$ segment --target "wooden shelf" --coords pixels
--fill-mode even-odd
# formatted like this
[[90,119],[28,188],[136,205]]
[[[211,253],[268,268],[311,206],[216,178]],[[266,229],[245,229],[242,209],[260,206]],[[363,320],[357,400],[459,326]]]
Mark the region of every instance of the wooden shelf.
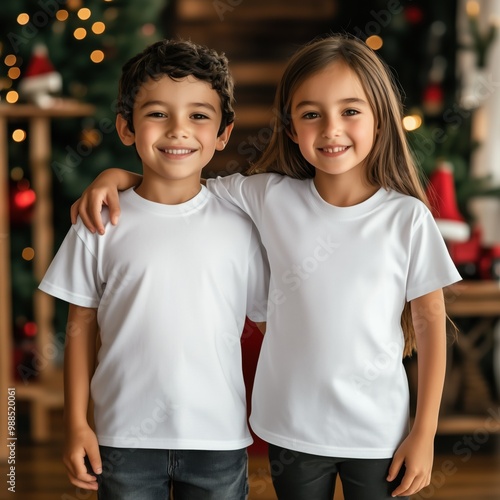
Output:
[[500,434],[500,425],[493,415],[488,416],[474,415],[457,415],[455,416],[448,416],[440,418],[438,426],[438,434],[472,434],[477,431],[485,431],[490,434]]
[[500,283],[496,281],[461,281],[444,289],[447,313],[452,317],[485,316],[500,316]]
[[[472,326],[468,327],[468,331],[459,332],[457,342],[449,348],[447,383],[454,385],[451,381],[455,378],[450,372],[455,370],[454,374],[461,370],[461,379],[467,383],[463,395],[466,409],[462,413],[441,415],[438,432],[444,434],[451,434],[472,433],[478,430],[485,430],[490,433],[500,433],[500,426],[498,422],[498,415],[489,412],[497,411],[498,405],[494,402],[495,396],[491,395],[485,378],[480,365],[485,354],[495,348],[491,333],[494,326],[500,317],[500,284],[496,281],[462,281],[444,289],[446,308],[447,312],[451,319],[470,318]],[[455,366],[453,351],[459,354],[461,365]],[[456,387],[448,387],[452,394],[458,391]],[[446,392],[442,400],[446,401]],[[445,382],[445,392],[448,386]]]
[[[40,370],[37,382],[17,382],[13,381],[12,350],[12,315],[10,263],[10,223],[7,203],[9,171],[8,156],[8,121],[28,121],[29,163],[31,174],[32,186],[37,196],[32,224],[33,244],[35,255],[33,266],[35,280],[40,281],[52,259],[53,251],[53,231],[51,185],[52,185],[51,160],[51,119],[68,119],[93,115],[96,110],[93,106],[68,99],[57,99],[50,108],[43,108],[30,104],[0,104],[0,198],[6,202],[0,203],[0,395],[0,442],[6,443],[7,388],[16,387],[16,399],[31,401],[31,414],[32,436],[36,441],[43,441],[49,438],[48,411],[55,407],[63,407],[62,378],[61,370],[52,364],[50,344],[53,344],[53,325],[54,303],[52,298],[37,289],[34,294],[34,318],[38,328],[36,349],[38,354],[44,358],[43,366]],[[4,445],[0,450],[0,460],[5,459],[7,449]]]

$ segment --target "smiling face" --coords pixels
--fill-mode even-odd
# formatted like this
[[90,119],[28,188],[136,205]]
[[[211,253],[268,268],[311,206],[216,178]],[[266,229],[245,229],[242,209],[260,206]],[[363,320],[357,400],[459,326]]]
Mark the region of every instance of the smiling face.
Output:
[[232,128],[231,124],[218,137],[218,132],[222,117],[220,96],[208,83],[190,76],[176,80],[164,75],[159,80],[147,79],[137,93],[133,111],[133,119],[134,133],[129,129],[125,120],[121,115],[117,115],[117,129],[123,143],[127,145],[134,144],[143,164],[144,183],[160,186],[166,182],[184,181],[198,186],[202,170],[212,158],[215,151],[224,149]]
[[291,139],[298,144],[301,154],[316,170],[316,177],[347,176],[351,179],[363,181],[365,177],[364,163],[374,144],[376,126],[375,119],[367,97],[357,76],[343,61],[330,63],[325,69],[310,76],[296,89],[291,104],[292,129],[290,133]]

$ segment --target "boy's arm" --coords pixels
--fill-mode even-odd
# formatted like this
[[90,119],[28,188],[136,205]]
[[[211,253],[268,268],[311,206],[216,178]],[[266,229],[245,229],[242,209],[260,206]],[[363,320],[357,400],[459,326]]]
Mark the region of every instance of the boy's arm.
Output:
[[102,471],[102,465],[96,436],[88,423],[87,416],[90,394],[90,382],[95,369],[96,357],[96,343],[98,327],[97,322],[97,309],[87,308],[70,304],[68,318],[64,359],[64,410],[65,432],[65,446],[63,460],[72,484],[80,488],[97,490],[97,481],[95,476],[87,472],[85,457],[87,457],[94,473],[99,475]]
[[118,192],[140,184],[143,176],[121,169],[114,168],[106,170],[98,175],[94,180],[85,190],[80,198],[71,206],[71,222],[75,225],[78,214],[86,226],[93,234],[97,230],[99,234],[104,234],[104,228],[102,222],[101,214],[102,206],[105,205],[109,208],[110,219],[112,224],[117,224],[120,213],[120,209],[118,196]]
[[393,480],[404,463],[406,469],[401,484],[393,492],[393,496],[411,496],[430,483],[434,452],[434,439],[437,429],[439,410],[444,382],[446,363],[446,314],[443,293],[440,289],[415,299],[411,303],[412,315],[416,336],[418,353],[418,378],[417,405],[415,419],[410,433],[395,453],[389,472],[388,480]]

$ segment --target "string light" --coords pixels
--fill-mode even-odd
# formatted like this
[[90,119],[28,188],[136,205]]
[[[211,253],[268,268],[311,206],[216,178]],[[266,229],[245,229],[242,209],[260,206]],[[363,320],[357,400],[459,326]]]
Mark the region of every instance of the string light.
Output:
[[74,36],[77,40],[81,40],[85,38],[87,34],[87,31],[83,28],[79,27],[81,28],[77,28],[74,32]]
[[403,127],[408,131],[412,131],[417,129],[421,126],[422,122],[422,118],[418,115],[408,115],[403,118]]
[[86,20],[90,18],[91,17],[91,13],[90,9],[86,8],[82,8],[78,10],[77,15],[81,20]]
[[5,98],[7,102],[12,104],[17,102],[19,98],[19,94],[17,92],[12,90],[13,91],[9,91],[6,95],[6,98]]
[[5,57],[4,62],[5,65],[10,67],[15,65],[17,61],[16,55],[10,54]]
[[8,77],[14,80],[18,78],[19,78],[20,74],[21,73],[19,68],[17,67],[13,67],[9,69],[8,73]]
[[68,11],[63,9],[57,11],[56,16],[57,20],[61,21],[65,21],[68,19],[69,15]]
[[22,250],[22,258],[27,261],[31,261],[34,258],[35,254],[35,253],[34,249],[30,247],[27,247]]
[[29,21],[30,20],[29,15],[25,13],[22,13],[18,15],[17,20],[18,24],[21,25],[26,25]]
[[74,11],[80,8],[81,8],[82,2],[82,0],[67,0],[66,5],[67,8]]
[[95,147],[99,145],[100,144],[102,140],[102,136],[100,132],[96,129],[94,128],[86,128],[82,130],[81,136],[82,140],[88,142],[91,146]]
[[474,0],[469,0],[466,4],[466,11],[468,16],[473,17],[477,17],[479,14],[480,10],[480,6],[478,2]]
[[90,54],[90,58],[92,62],[97,63],[101,63],[104,59],[104,55],[103,51],[99,50],[95,50]]
[[369,37],[368,37],[365,42],[372,50],[379,50],[383,45],[383,41],[381,37],[377,35],[373,35]]
[[105,24],[102,22],[95,22],[92,26],[92,31],[96,34],[98,35],[103,33],[105,30]]
[[16,142],[22,142],[26,139],[27,135],[25,131],[22,129],[17,129],[13,131],[12,135],[12,139]]
[[14,167],[13,167],[10,172],[10,176],[13,181],[20,181],[24,176],[24,172],[22,168],[18,166]]

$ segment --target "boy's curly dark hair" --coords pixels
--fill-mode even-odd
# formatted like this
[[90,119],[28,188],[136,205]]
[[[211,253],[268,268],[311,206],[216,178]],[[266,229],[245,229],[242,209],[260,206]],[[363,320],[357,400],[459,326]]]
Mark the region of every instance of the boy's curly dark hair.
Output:
[[228,60],[224,54],[186,40],[173,40],[165,39],[152,44],[124,64],[119,84],[117,111],[127,122],[129,129],[134,133],[133,122],[133,112],[135,101],[141,85],[149,79],[158,80],[164,76],[168,76],[173,79],[180,79],[191,75],[199,80],[207,82],[219,94],[221,102],[222,118],[218,133],[219,136],[228,125],[234,121],[234,112],[233,108],[234,96],[234,83],[228,67]]

